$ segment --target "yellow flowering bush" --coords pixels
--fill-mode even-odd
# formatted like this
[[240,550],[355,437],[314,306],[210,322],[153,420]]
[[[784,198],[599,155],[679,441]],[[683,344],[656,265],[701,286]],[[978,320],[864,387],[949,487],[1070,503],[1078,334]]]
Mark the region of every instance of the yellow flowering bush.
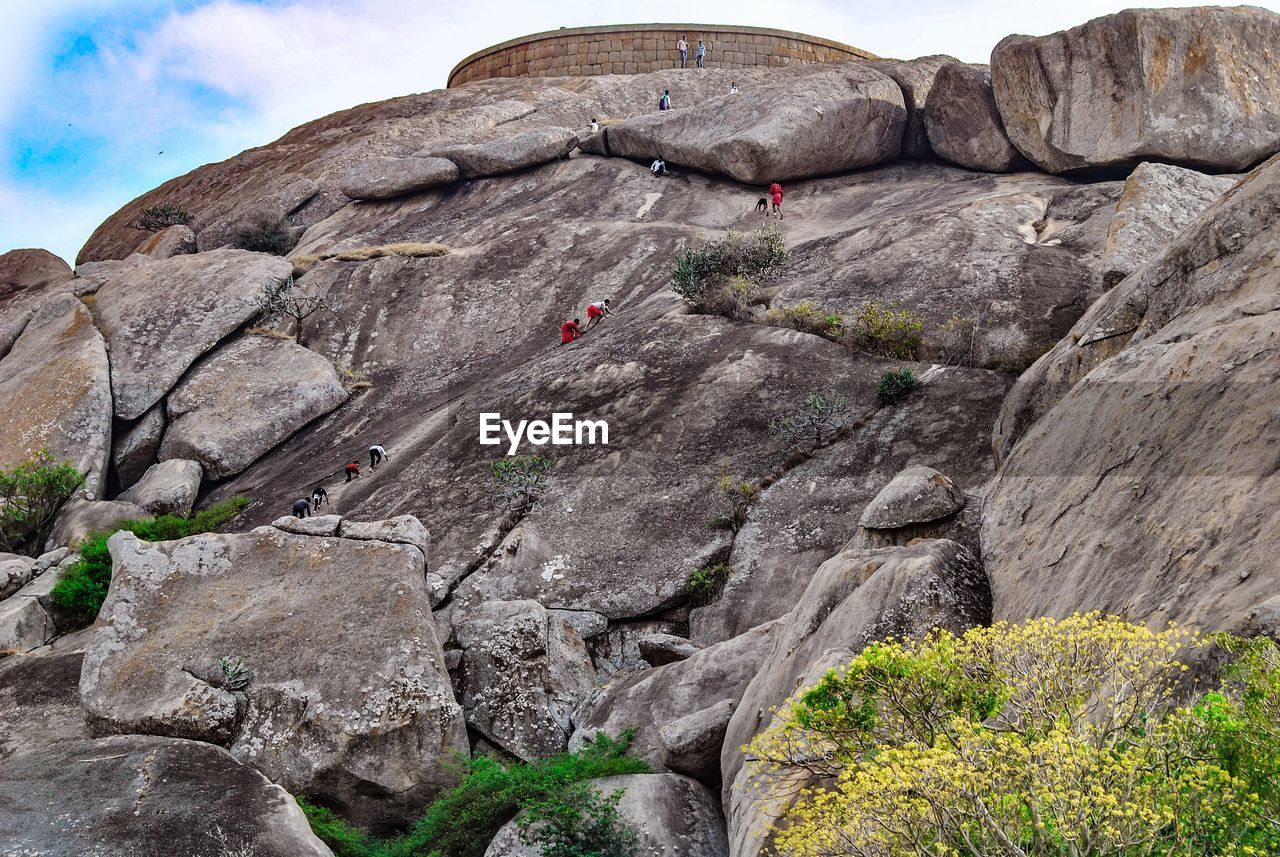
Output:
[[[1271,784],[1280,774],[1280,660],[1271,641],[1216,640],[1231,656],[1220,687],[1189,705],[1175,705],[1175,694],[1186,684],[1184,653],[1211,643],[1175,626],[1158,631],[1096,614],[974,629],[960,636],[938,630],[922,640],[871,644],[842,671],[833,671],[780,708],[771,727],[746,748],[755,775],[791,805],[771,832],[776,852],[797,857],[894,857],[904,855],[1255,855],[1280,853],[1280,802]],[[794,794],[796,779],[816,784]]]

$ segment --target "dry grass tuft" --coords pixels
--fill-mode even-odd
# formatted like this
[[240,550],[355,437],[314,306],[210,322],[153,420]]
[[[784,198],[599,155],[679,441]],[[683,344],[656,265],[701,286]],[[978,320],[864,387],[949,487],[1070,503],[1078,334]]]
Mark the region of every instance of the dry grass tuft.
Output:
[[320,262],[329,260],[346,261],[365,261],[388,256],[398,256],[416,258],[438,257],[448,255],[451,249],[446,245],[435,243],[404,242],[400,243],[362,247],[338,252],[293,257],[293,277],[300,277]]
[[260,326],[251,328],[245,331],[246,335],[255,336],[259,336],[290,341],[294,341],[295,337],[291,334],[274,328]]

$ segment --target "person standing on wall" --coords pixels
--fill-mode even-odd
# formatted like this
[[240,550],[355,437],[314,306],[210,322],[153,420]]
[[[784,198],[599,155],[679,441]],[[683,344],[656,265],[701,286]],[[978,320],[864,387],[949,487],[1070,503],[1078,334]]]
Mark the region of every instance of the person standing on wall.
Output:
[[700,40],[697,49],[695,58],[697,67],[702,69],[704,66],[704,59],[706,52],[706,47],[704,41]]
[[682,33],[676,45],[680,55],[680,68],[685,68],[687,59],[688,45]]

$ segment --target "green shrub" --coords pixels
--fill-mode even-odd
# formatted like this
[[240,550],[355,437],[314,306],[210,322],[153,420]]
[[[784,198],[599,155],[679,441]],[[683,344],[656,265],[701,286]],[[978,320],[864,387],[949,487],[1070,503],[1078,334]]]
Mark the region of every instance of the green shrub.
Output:
[[31,459],[16,466],[12,471],[0,471],[0,552],[16,552],[22,549],[34,556],[40,553],[52,529],[55,517],[60,507],[84,482],[84,475],[70,463],[55,463],[48,449],[43,449]]
[[568,753],[531,763],[507,763],[490,756],[479,756],[457,762],[458,785],[439,796],[407,834],[390,840],[376,840],[325,810],[300,801],[315,833],[341,857],[422,857],[429,854],[444,857],[480,857],[500,827],[524,809],[543,803],[552,796],[565,794],[569,786],[582,781],[606,776],[649,772],[648,764],[626,754],[635,733],[628,731],[615,740],[602,734],[577,753]]
[[533,455],[522,455],[505,457],[491,463],[491,470],[495,496],[515,512],[526,512],[545,492],[554,461],[548,457]]
[[66,571],[51,590],[53,603],[66,612],[77,628],[87,626],[95,620],[107,595],[112,573],[112,563],[107,544],[108,540],[115,532],[129,531],[146,541],[168,541],[215,530],[240,512],[249,502],[248,498],[237,496],[203,510],[188,518],[169,515],[124,522],[109,532],[92,532],[83,539],[77,548],[81,558]]
[[787,327],[820,336],[835,342],[841,342],[845,334],[843,317],[839,314],[813,305],[807,300],[803,300],[791,307],[773,307],[766,312],[764,318],[765,323],[774,326]]
[[634,857],[640,849],[639,830],[621,817],[617,807],[625,791],[617,789],[607,796],[583,783],[575,783],[562,792],[553,794],[526,807],[519,819],[520,838],[525,845],[539,848],[541,857]]
[[723,238],[713,241],[704,241],[697,247],[683,249],[677,253],[672,281],[672,289],[701,312],[734,315],[749,303],[754,287],[776,275],[790,258],[782,234],[775,228],[769,227],[750,234],[730,232]]
[[881,405],[892,405],[901,401],[921,386],[920,381],[910,369],[904,367],[896,370],[887,370],[882,375],[876,390],[876,398]]
[[259,217],[240,226],[235,232],[232,244],[240,249],[282,256],[288,253],[293,247],[295,242],[293,231],[286,220]]
[[684,592],[690,597],[690,606],[695,607],[710,603],[722,588],[733,570],[727,563],[720,562],[691,572],[684,585]]
[[923,317],[901,308],[897,302],[882,303],[876,300],[869,300],[856,310],[849,319],[845,329],[850,338],[850,344],[862,350],[888,357],[907,360],[916,359],[921,343],[921,334],[924,323]]
[[725,473],[714,483],[714,487],[722,494],[728,504],[728,510],[713,517],[709,525],[714,529],[729,529],[736,533],[744,522],[750,506],[759,497],[759,489],[748,480]]
[[142,231],[157,232],[174,225],[187,225],[195,219],[190,213],[176,204],[166,202],[144,208],[133,227]]

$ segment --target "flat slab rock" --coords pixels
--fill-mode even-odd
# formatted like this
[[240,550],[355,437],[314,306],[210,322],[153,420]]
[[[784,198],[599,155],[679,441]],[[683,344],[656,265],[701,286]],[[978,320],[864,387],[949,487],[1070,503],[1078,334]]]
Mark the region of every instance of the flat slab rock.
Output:
[[352,199],[363,200],[388,199],[456,181],[460,175],[458,166],[448,159],[439,157],[376,157],[361,161],[343,178],[340,186],[341,192]]
[[[97,731],[161,734],[227,745],[233,756],[293,792],[312,794],[362,824],[406,823],[452,776],[442,764],[468,749],[461,710],[454,700],[430,610],[422,555],[416,548],[384,542],[296,535],[266,527],[242,534],[204,534],[173,542],[146,543],[125,532],[109,540],[116,575],[85,657],[81,693],[87,715]],[[230,689],[218,660],[242,657],[255,673],[243,690]]]
[[332,857],[332,852],[312,833],[304,815],[291,795],[256,771],[238,763],[223,749],[207,743],[173,738],[134,735],[64,741],[0,760],[0,839],[5,855],[44,857],[224,857],[247,853],[258,857]]
[[210,479],[221,479],[240,472],[270,449],[315,418],[325,415],[349,398],[334,367],[326,358],[297,344],[270,337],[248,335],[214,352],[191,372],[166,399],[169,422],[159,453],[161,460],[181,458],[199,461]]
[[292,274],[292,263],[279,257],[237,250],[218,250],[137,264],[109,278],[97,293],[94,314],[111,352],[111,377],[116,415],[122,419],[137,419],[173,387],[195,360],[250,319],[258,311],[253,299],[267,286],[282,283]]
[[444,160],[456,165],[457,172],[467,179],[504,174],[560,159],[568,155],[577,146],[578,138],[572,129],[560,127],[549,127],[519,133],[509,137],[480,143],[427,148],[422,154],[433,160]]

